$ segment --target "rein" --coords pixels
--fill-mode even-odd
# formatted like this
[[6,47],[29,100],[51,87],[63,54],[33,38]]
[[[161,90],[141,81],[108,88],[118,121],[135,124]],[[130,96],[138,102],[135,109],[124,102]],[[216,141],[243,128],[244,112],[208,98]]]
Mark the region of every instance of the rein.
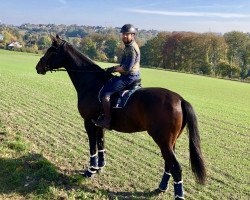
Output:
[[[89,73],[104,73],[107,71],[93,71],[79,70],[67,70],[73,72]],[[48,70],[52,73],[52,72],[63,71],[68,71],[65,69],[50,69],[52,70]]]

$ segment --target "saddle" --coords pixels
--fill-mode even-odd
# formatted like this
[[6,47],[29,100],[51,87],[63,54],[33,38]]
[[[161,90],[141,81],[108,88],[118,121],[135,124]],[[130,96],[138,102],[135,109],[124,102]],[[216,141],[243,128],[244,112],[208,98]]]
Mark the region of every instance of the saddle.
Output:
[[129,85],[123,90],[119,92],[118,92],[117,97],[115,92],[115,94],[111,96],[111,106],[114,108],[123,108],[126,104],[133,93],[137,90],[141,88],[142,88],[141,83],[141,79],[138,79]]
[[[138,79],[133,82],[121,91],[115,93],[111,95],[110,104],[111,102],[111,107],[116,109],[123,108],[127,103],[132,94],[137,90],[141,88],[142,88],[141,83],[141,79]],[[101,102],[100,94],[101,92],[100,90],[99,95],[99,101]]]

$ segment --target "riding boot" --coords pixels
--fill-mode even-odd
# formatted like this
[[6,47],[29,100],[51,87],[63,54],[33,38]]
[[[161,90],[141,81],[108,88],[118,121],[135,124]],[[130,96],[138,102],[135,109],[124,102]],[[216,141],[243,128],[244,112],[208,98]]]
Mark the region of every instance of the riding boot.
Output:
[[101,119],[97,119],[99,120],[95,121],[95,125],[101,127],[108,129],[110,129],[111,114],[110,113],[110,97],[105,97],[102,102],[104,111],[104,117]]

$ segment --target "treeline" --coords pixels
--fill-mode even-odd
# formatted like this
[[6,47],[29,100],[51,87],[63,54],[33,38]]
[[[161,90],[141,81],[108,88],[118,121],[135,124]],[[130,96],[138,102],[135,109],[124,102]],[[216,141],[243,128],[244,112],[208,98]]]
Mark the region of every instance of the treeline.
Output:
[[[109,27],[93,26],[84,26],[72,25],[68,26],[64,25],[44,24],[25,24],[18,26],[6,25],[2,24],[0,27],[0,32],[3,36],[3,41],[0,41],[0,48],[7,49],[12,49],[18,51],[23,51],[37,53],[41,52],[45,52],[50,45],[51,45],[50,34],[58,34],[64,39],[68,41],[74,45],[82,52],[87,55],[91,58],[95,60],[101,61],[116,62],[120,59],[123,47],[120,37],[120,27],[113,28]],[[154,30],[139,30],[137,36],[138,44],[142,47],[146,41],[156,36],[158,32]],[[9,47],[9,43],[17,41],[23,46],[21,47]]]
[[[153,30],[139,30],[136,39],[141,49],[141,65],[146,66],[179,71],[213,76],[245,79],[246,77],[250,76],[250,35],[246,33],[234,31],[223,34],[209,33],[179,32],[160,32]],[[0,33],[4,36],[2,42],[0,42],[0,48],[8,49],[8,44],[13,41],[17,41],[23,46],[14,50],[38,53],[46,51],[51,44],[50,38],[49,34],[58,34],[65,39],[74,45],[82,52],[94,60],[112,62],[117,62],[121,59],[122,51],[124,47],[119,34],[120,27],[110,28],[98,26],[57,25],[51,24],[43,25],[26,24],[19,26],[7,26],[2,24],[0,27]]]
[[142,64],[155,67],[192,73],[208,75],[224,77],[245,79],[246,77],[250,75],[250,35],[242,32],[233,31],[221,35],[213,33],[202,33],[204,34],[189,32],[178,32],[168,33],[162,32],[152,39],[148,40],[146,44],[141,47],[142,55]]

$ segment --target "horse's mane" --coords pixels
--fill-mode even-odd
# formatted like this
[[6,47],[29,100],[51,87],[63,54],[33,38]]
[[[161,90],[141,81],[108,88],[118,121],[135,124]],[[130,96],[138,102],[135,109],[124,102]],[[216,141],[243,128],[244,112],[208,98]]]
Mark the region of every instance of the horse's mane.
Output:
[[66,49],[71,56],[74,60],[78,66],[81,66],[86,70],[100,71],[104,71],[103,69],[92,60],[86,55],[81,52],[75,47],[68,42],[65,41],[65,42],[67,45]]

